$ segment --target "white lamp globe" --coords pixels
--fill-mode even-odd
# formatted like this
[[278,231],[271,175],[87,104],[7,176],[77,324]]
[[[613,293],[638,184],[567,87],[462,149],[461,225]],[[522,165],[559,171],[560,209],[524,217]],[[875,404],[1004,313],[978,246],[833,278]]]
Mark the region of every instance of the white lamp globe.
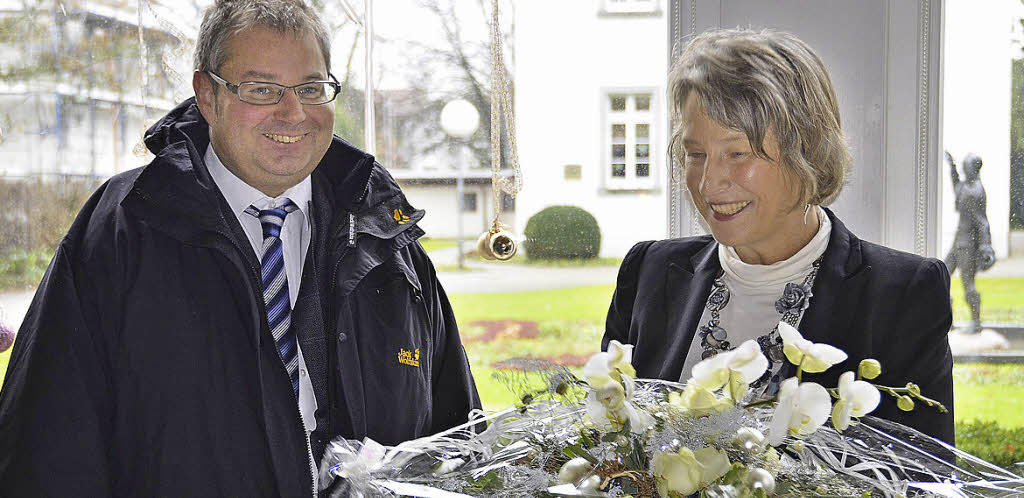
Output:
[[445,133],[454,138],[467,138],[473,135],[477,129],[479,124],[479,114],[474,106],[466,100],[460,99],[448,102],[441,111],[440,120],[441,126]]

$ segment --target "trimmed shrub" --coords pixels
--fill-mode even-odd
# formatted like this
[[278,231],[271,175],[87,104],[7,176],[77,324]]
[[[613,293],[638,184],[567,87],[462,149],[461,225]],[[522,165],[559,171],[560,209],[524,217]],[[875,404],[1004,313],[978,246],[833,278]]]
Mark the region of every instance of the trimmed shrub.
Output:
[[529,259],[588,259],[596,257],[600,249],[601,235],[597,221],[587,210],[574,206],[551,206],[536,213],[529,219],[524,230],[525,240],[523,246]]
[[1024,427],[1012,428],[1005,428],[993,421],[974,421],[970,422],[957,422],[955,427],[956,441],[956,448],[971,454],[1021,475],[1024,468],[1015,464],[1024,461]]

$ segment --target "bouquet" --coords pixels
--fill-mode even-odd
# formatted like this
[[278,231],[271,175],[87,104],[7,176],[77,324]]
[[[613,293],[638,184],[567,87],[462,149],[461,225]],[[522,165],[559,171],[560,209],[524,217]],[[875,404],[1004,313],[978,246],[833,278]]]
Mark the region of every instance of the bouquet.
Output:
[[889,387],[870,383],[882,370],[877,360],[862,360],[857,372],[844,372],[832,389],[801,379],[803,372],[822,372],[848,357],[838,348],[805,340],[797,330],[782,321],[779,330],[786,359],[796,365],[796,376],[782,381],[776,396],[757,400],[748,386],[764,374],[769,364],[754,340],[699,362],[686,384],[637,378],[631,363],[632,347],[612,341],[607,351],[591,356],[579,378],[560,366],[526,361],[504,380],[522,395],[520,406],[491,414],[475,413],[464,426],[388,448],[367,439],[361,442],[338,439],[330,443],[321,464],[320,487],[326,496],[510,496],[703,497],[720,498],[823,496],[1024,496],[1024,479],[905,426],[869,416],[884,395],[895,396],[900,409],[946,409],[941,404],[922,395],[917,386]]

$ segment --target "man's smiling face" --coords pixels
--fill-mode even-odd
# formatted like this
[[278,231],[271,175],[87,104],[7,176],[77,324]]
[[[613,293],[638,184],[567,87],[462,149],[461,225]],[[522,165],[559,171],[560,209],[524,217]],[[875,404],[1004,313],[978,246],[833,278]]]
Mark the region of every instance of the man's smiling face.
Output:
[[[259,106],[240,101],[238,96],[219,84],[215,96],[213,92],[214,84],[206,74],[196,73],[194,83],[198,104],[203,115],[209,123],[212,147],[224,165],[239,178],[269,196],[277,196],[312,173],[326,152],[332,140],[334,116],[334,104],[302,105],[293,90],[286,90],[281,101],[274,105]],[[227,42],[228,59],[216,73],[231,84],[252,81],[270,82],[288,86],[329,79],[325,60],[312,33],[293,34],[259,26],[235,34]]]

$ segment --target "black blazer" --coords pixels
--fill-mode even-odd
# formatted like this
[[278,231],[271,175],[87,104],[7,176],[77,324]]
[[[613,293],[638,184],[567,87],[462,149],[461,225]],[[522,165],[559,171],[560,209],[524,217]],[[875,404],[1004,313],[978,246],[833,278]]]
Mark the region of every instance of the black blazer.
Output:
[[[911,413],[898,410],[894,398],[883,393],[881,404],[872,415],[907,425],[952,444],[954,438],[953,415],[952,357],[946,337],[952,322],[949,272],[943,263],[857,239],[830,210],[825,210],[832,223],[830,240],[812,289],[813,296],[798,329],[808,341],[829,343],[850,355],[846,361],[820,374],[804,374],[804,379],[835,387],[842,372],[855,371],[862,358],[875,358],[881,362],[883,374],[872,382],[898,388],[912,381],[920,386],[923,395],[942,402],[950,412],[944,414],[919,402]],[[678,380],[710,291],[712,281],[721,269],[715,240],[707,236],[638,243],[628,252],[621,266],[606,323],[602,349],[612,340],[634,345],[632,361],[639,378]]]

